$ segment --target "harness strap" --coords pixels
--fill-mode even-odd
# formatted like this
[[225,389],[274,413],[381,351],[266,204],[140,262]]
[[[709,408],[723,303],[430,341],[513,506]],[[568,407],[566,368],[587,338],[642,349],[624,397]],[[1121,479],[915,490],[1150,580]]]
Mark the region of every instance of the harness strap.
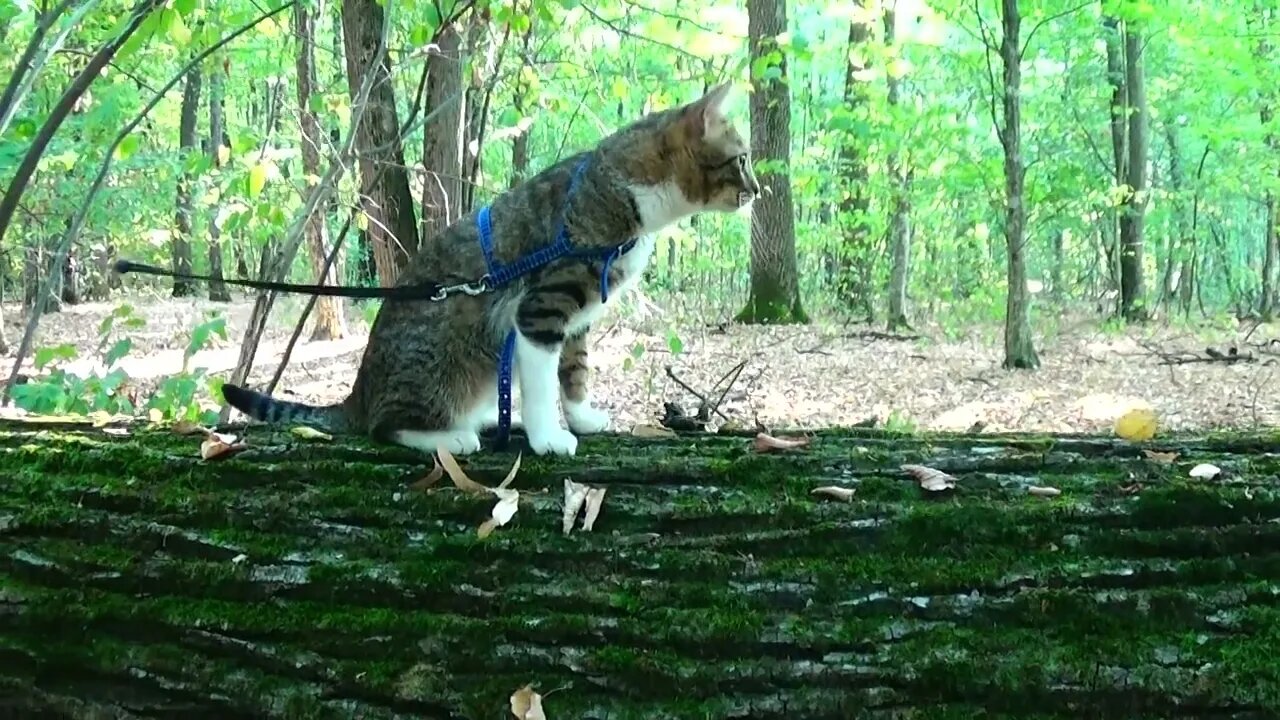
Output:
[[[558,259],[569,257],[604,260],[600,283],[601,304],[607,302],[609,287],[608,277],[613,262],[635,246],[636,238],[631,239],[619,246],[601,251],[596,249],[574,250],[566,224],[568,205],[575,194],[589,161],[585,157],[574,169],[564,206],[557,223],[554,242],[507,265],[500,264],[494,255],[490,206],[486,205],[477,211],[476,220],[480,246],[485,260],[487,271],[482,281],[486,288],[491,290],[505,285]],[[517,329],[513,327],[506,334],[499,357],[498,370],[498,422],[497,447],[503,450],[508,444],[510,432],[513,383],[512,376]]]

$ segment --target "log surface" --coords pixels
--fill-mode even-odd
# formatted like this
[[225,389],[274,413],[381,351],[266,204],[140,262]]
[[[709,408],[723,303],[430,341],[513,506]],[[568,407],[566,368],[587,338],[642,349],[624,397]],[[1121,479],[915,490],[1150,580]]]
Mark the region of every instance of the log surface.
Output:
[[[0,716],[70,718],[504,718],[510,693],[532,682],[551,718],[851,718],[855,717],[1274,718],[1280,705],[1280,435],[1178,437],[1144,446],[1181,453],[1171,464],[1146,457],[1138,445],[1097,437],[897,435],[872,431],[828,431],[801,452],[754,454],[748,436],[587,437],[573,460],[526,456],[512,487],[522,492],[519,513],[485,540],[476,535],[496,500],[441,485],[425,492],[408,488],[432,463],[415,452],[350,440],[310,441],[259,427],[248,432],[249,449],[227,459],[200,461],[199,439],[156,430],[114,436],[86,425],[5,422],[0,434]],[[560,533],[565,479],[609,488],[593,532]],[[463,461],[470,476],[496,486],[514,460],[514,452],[486,454]],[[899,466],[921,463],[958,477],[955,491],[927,494]],[[857,488],[851,503],[812,494],[825,484]],[[1190,479],[1188,469],[1204,461],[1224,470],[1214,481]],[[1061,488],[1058,498],[1032,496],[1031,485]]]

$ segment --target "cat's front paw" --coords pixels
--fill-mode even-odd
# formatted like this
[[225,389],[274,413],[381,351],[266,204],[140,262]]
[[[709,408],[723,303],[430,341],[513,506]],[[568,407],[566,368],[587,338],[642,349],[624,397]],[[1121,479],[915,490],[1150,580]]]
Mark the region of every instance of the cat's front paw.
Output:
[[558,426],[553,428],[545,429],[538,432],[528,431],[527,436],[532,450],[538,455],[554,454],[571,456],[575,454],[578,441],[574,434]]
[[578,435],[601,433],[609,427],[611,420],[608,412],[585,403],[578,405],[565,405],[565,419],[570,429]]

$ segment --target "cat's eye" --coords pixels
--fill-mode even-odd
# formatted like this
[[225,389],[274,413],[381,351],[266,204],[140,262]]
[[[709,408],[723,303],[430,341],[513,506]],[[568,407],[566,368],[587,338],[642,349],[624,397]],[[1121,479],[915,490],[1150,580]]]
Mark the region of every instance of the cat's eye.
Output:
[[736,157],[739,169],[745,171],[747,168],[747,158],[746,154],[741,154]]

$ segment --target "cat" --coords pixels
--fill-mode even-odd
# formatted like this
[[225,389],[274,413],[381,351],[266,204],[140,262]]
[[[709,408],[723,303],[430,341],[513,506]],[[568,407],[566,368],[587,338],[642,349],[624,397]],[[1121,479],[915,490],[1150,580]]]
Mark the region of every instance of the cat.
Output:
[[[311,423],[330,431],[363,433],[374,439],[432,453],[441,446],[457,456],[480,450],[480,431],[498,424],[498,361],[505,337],[515,327],[514,379],[521,391],[520,415],[527,440],[535,454],[575,455],[579,436],[607,430],[611,417],[595,406],[587,382],[587,333],[608,304],[638,282],[654,251],[654,232],[701,211],[738,212],[750,207],[761,191],[752,169],[749,147],[725,115],[724,105],[732,86],[726,81],[688,104],[648,114],[602,139],[595,148],[564,159],[496,197],[487,210],[494,258],[507,266],[551,244],[562,222],[575,249],[592,251],[592,257],[562,257],[487,293],[453,295],[442,301],[387,299],[376,316],[351,393],[342,403],[320,407],[285,401],[236,385],[223,385],[223,396],[230,405],[259,421]],[[488,270],[475,211],[459,219],[422,246],[399,276],[397,285],[474,281]],[[610,264],[604,254],[619,245],[626,249]],[[560,425],[559,399],[568,430]]]

